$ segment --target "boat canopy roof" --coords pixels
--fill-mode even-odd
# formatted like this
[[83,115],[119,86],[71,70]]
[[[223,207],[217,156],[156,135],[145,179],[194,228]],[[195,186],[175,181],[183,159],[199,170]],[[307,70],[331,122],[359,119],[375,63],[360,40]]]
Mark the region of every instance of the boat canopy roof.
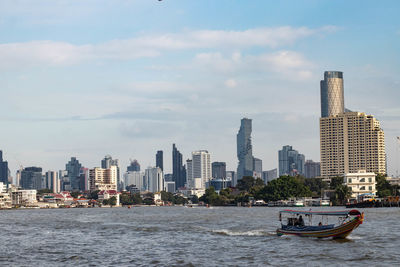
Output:
[[286,213],[300,215],[312,215],[331,216],[346,216],[353,215],[353,216],[357,215],[361,215],[361,213],[357,210],[353,209],[355,210],[343,211],[304,211],[288,210],[284,210],[279,212],[282,213]]

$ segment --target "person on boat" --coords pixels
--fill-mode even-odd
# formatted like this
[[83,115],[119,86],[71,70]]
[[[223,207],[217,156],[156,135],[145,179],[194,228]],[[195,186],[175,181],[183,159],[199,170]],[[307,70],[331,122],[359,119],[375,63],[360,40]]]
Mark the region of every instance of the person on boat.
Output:
[[322,226],[322,222],[319,222],[318,226]]
[[302,217],[302,215],[300,215],[297,222],[297,225],[303,227],[304,225],[304,221]]

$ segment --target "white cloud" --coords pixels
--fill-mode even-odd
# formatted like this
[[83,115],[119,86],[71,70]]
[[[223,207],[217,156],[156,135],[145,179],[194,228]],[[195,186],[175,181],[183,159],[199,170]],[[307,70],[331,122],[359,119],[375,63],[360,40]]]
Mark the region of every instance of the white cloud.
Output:
[[[332,27],[324,27],[316,29],[312,29],[305,27],[294,28],[287,26],[285,27],[248,29],[243,31],[204,30],[196,31],[185,31],[181,33],[170,33],[158,35],[148,35],[129,39],[117,40],[113,40],[98,44],[93,44],[77,45],[66,42],[44,41],[33,41],[21,43],[10,43],[0,44],[0,68],[5,69],[47,65],[50,66],[74,64],[89,60],[129,60],[146,57],[156,57],[166,51],[188,49],[212,49],[219,48],[233,50],[243,49],[255,47],[270,47],[275,48],[280,46],[289,45],[300,39],[313,35],[332,31]],[[232,58],[235,62],[241,61],[241,53],[235,52]],[[297,64],[293,60],[288,63]],[[199,58],[203,57],[200,53]]]
[[237,86],[237,82],[233,79],[229,79],[225,81],[225,86],[229,88],[233,88]]
[[254,73],[261,72],[265,73],[269,72],[282,75],[291,80],[304,80],[309,79],[313,76],[311,69],[315,66],[300,53],[293,51],[280,51],[272,53],[266,53],[259,55],[254,55],[242,56],[236,52],[231,56],[225,56],[220,53],[201,53],[196,55],[193,63],[195,67],[199,67],[206,71],[241,75],[245,73]]

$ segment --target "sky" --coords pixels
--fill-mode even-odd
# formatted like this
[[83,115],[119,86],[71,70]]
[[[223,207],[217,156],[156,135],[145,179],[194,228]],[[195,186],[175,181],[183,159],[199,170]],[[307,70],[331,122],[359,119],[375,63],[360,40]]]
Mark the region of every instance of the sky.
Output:
[[45,170],[62,170],[71,157],[76,157],[87,168],[99,167],[101,159],[107,154],[119,159],[124,171],[130,159],[137,159],[143,168],[155,165],[156,150],[164,150],[164,171],[171,172],[172,146],[174,142],[186,160],[194,150],[209,150],[212,161],[226,161],[228,171],[237,169],[236,137],[242,117],[253,119],[253,155],[263,160],[263,170],[278,168],[278,150],[285,145],[290,145],[308,158],[319,162],[320,81],[327,70],[344,71],[345,106],[350,109],[374,115],[380,122],[385,134],[389,175],[394,175],[399,168],[399,153],[395,137],[400,135],[400,38],[399,1],[339,1],[193,0],[144,0],[140,1],[116,0],[59,1],[55,0],[0,0],[0,148],[9,164],[13,177],[20,166],[40,166]]

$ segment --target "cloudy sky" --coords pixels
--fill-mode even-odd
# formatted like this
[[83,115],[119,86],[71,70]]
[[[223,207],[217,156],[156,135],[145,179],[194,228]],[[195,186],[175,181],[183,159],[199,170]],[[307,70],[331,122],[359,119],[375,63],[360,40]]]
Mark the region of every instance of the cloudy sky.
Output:
[[400,6],[399,1],[326,1],[170,0],[145,0],[139,1],[117,0],[58,1],[0,0],[0,146],[13,174],[19,166],[39,166],[46,170],[62,170],[71,156],[75,156],[88,168],[99,166],[104,155],[109,154],[120,160],[124,170],[130,159],[137,159],[143,167],[155,164],[155,152],[160,149],[164,151],[164,164],[167,171],[171,170],[172,142],[176,144],[187,159],[193,150],[208,149],[213,161],[226,161],[228,169],[235,170],[237,166],[236,149],[236,135],[242,117],[253,118],[253,154],[263,160],[263,170],[278,167],[277,151],[284,145],[291,145],[309,158],[319,162],[319,124],[320,108],[319,83],[325,70],[344,71],[345,102],[346,108],[376,115],[385,131],[389,173],[393,175],[398,167],[395,136],[400,135],[400,21],[398,17]]

